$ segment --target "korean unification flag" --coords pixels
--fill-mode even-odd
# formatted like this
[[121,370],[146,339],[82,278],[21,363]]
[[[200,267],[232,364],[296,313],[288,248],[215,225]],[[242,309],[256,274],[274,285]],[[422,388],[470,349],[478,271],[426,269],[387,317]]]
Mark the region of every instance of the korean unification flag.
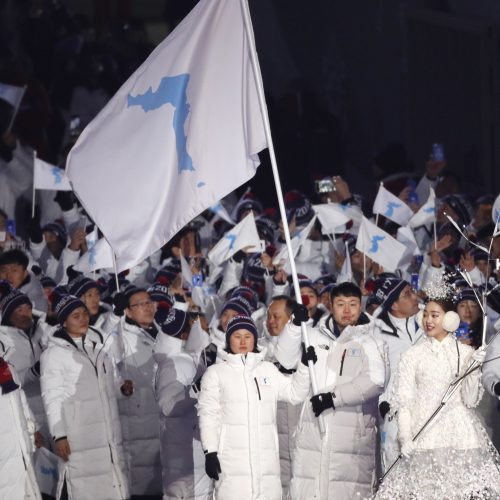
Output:
[[337,283],[349,282],[353,282],[353,276],[348,241],[345,241],[345,258],[340,271],[337,277]]
[[433,189],[434,188],[430,188],[429,196],[427,200],[412,217],[407,225],[411,228],[415,228],[433,223],[436,219],[436,208],[435,193]]
[[38,158],[35,158],[34,163],[34,185],[35,189],[65,191],[71,191],[72,189],[68,178],[64,170],[56,166],[50,164]]
[[335,203],[328,203],[315,205],[313,207],[322,226],[322,234],[334,234],[344,225],[352,219],[347,212],[348,207]]
[[412,209],[400,199],[385,188],[381,182],[373,207],[373,213],[382,215],[396,223],[403,226],[407,224],[410,219],[413,215]]
[[115,250],[118,272],[133,267],[160,248],[196,216],[253,177],[259,164],[258,152],[267,147],[263,116],[258,99],[259,73],[254,72],[250,58],[250,50],[243,19],[242,2],[234,0],[201,0],[188,15],[132,75],[79,137],[68,158],[67,172],[77,197]]
[[[302,245],[307,239],[317,219],[317,215],[314,215],[307,225],[295,235],[291,239],[291,245],[294,259],[296,257]],[[290,262],[287,246],[283,245],[279,252],[273,257],[273,264],[284,268],[287,273],[291,273]]]
[[86,274],[101,269],[113,268],[113,256],[112,249],[103,237],[93,244],[89,244],[87,252],[81,256],[77,263],[72,267],[76,270]]
[[0,83],[0,99],[4,100],[10,104],[16,109],[18,108],[23,97],[25,91],[25,87],[11,85],[3,83]]
[[258,252],[260,248],[260,238],[258,234],[253,212],[249,212],[249,214],[239,223],[224,235],[224,237],[208,252],[208,258],[214,265],[218,266],[231,257],[240,250],[248,250],[253,249]]
[[363,217],[356,244],[356,248],[377,263],[383,267],[385,271],[394,272],[398,267],[398,265],[405,252],[405,246],[387,233],[371,222],[367,218]]

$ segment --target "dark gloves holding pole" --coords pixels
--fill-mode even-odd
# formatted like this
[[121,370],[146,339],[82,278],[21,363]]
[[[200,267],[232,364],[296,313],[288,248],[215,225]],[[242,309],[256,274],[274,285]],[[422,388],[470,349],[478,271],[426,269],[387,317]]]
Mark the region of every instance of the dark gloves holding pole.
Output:
[[219,478],[219,473],[221,473],[221,469],[219,460],[216,452],[212,452],[210,453],[206,453],[205,458],[205,469],[206,473],[211,479],[218,480]]
[[333,403],[334,394],[331,392],[325,392],[327,393],[322,393],[314,396],[310,399],[315,416],[318,417],[325,410],[329,408],[335,409],[334,402]]
[[306,350],[304,344],[302,344],[302,352],[301,363],[305,365],[306,366],[308,366],[308,362],[311,361],[315,364],[316,364],[318,358],[317,357],[314,347],[310,345]]
[[125,296],[125,295],[120,292],[119,292],[117,293],[116,293],[113,299],[113,311],[115,315],[120,317],[124,315],[124,310],[129,307],[128,300]]
[[293,318],[292,323],[297,326],[300,326],[302,322],[307,322],[309,319],[309,314],[307,308],[302,304],[297,303],[293,311]]

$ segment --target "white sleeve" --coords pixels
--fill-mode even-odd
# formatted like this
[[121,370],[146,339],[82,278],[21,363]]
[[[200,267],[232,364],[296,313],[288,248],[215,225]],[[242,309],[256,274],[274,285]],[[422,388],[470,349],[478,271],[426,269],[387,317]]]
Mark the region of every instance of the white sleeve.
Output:
[[394,384],[394,394],[390,401],[393,405],[393,411],[397,411],[398,437],[400,443],[408,442],[413,439],[411,410],[415,396],[414,387],[415,389],[415,368],[411,358],[406,351],[401,356],[396,373]]
[[219,377],[217,371],[217,365],[213,365],[208,368],[203,377],[201,383],[201,390],[198,402],[198,412],[201,442],[204,450],[209,453],[218,451],[221,428],[221,394]]
[[285,327],[278,337],[278,340],[275,351],[275,356],[278,362],[286,369],[292,369],[296,368],[301,359],[302,351],[302,347],[301,345],[302,341],[301,326],[296,326],[290,320],[285,326]]
[[309,389],[310,385],[309,380],[309,371],[307,367],[301,363],[300,363],[298,368],[292,376],[286,376],[283,374],[274,366],[273,367],[275,371],[279,386],[278,393],[278,400],[287,402],[293,405],[301,403],[305,400],[309,393]]

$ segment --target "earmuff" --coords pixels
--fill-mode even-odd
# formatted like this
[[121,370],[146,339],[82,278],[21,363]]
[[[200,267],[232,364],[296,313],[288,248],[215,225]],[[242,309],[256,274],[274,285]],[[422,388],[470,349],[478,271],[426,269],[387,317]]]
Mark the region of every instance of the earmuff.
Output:
[[446,312],[443,318],[442,325],[443,329],[449,333],[454,332],[457,330],[460,324],[460,318],[458,314],[454,311],[450,311]]
[[[460,324],[460,319],[457,313],[453,311],[449,311],[445,313],[443,318],[442,325],[443,329],[449,333],[454,332],[457,330]],[[418,326],[423,330],[423,310],[419,310],[416,316],[416,321]]]

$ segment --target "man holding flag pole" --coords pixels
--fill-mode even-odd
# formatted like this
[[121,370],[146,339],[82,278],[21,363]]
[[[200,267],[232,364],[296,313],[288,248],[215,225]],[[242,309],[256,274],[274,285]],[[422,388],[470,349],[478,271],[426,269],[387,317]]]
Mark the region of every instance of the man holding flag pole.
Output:
[[[194,217],[253,176],[258,165],[257,153],[268,145],[285,237],[289,255],[293,255],[271,135],[247,2],[202,0],[165,41],[160,44],[83,132],[68,157],[67,174],[76,195],[103,233],[115,252],[118,272],[131,267],[150,255],[163,245]],[[294,262],[291,258],[291,269],[296,296],[300,299],[300,290]],[[317,393],[312,355],[309,360],[313,393]],[[307,331],[303,322],[302,329],[304,344],[308,346]],[[220,175],[221,164],[231,166]],[[148,170],[139,173],[140,165],[148,165]],[[318,419],[321,434],[325,428]]]

